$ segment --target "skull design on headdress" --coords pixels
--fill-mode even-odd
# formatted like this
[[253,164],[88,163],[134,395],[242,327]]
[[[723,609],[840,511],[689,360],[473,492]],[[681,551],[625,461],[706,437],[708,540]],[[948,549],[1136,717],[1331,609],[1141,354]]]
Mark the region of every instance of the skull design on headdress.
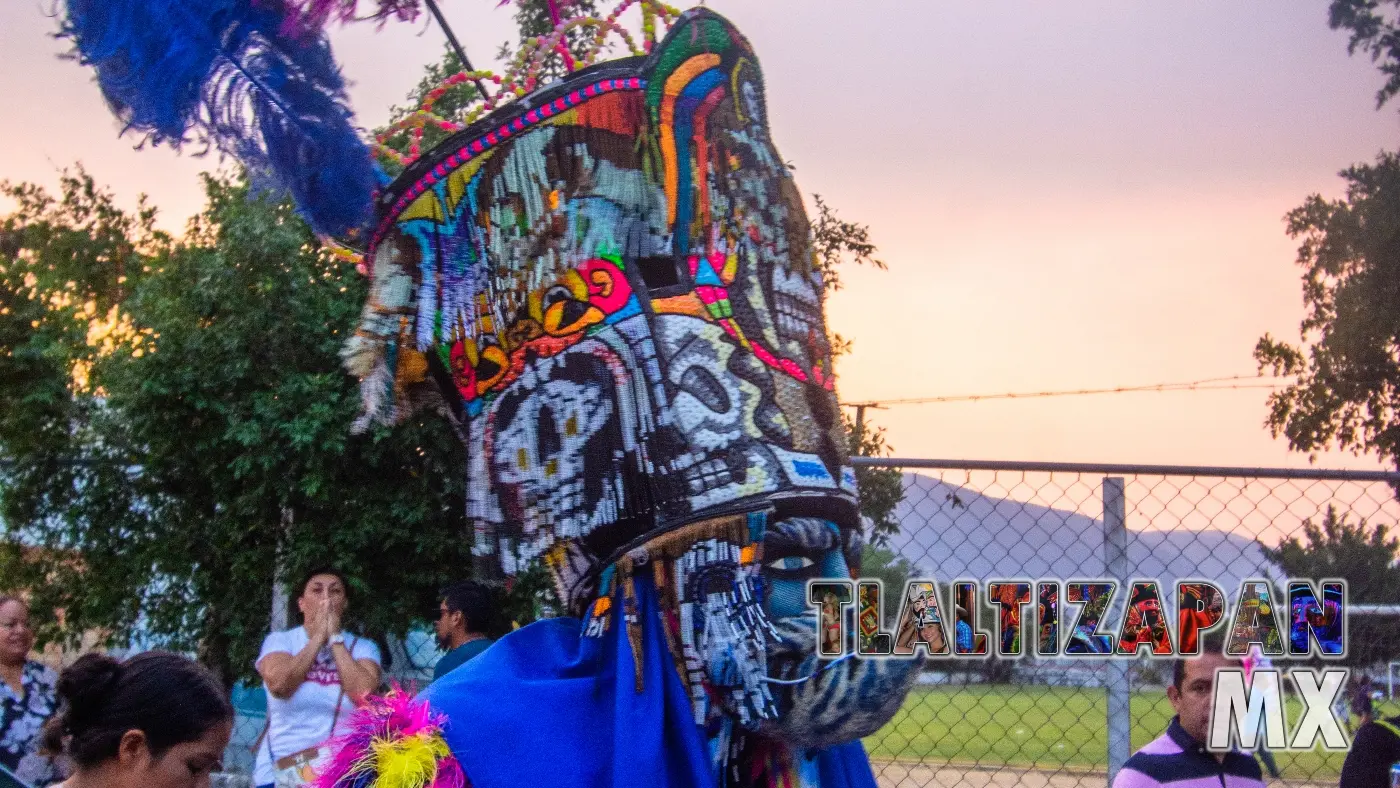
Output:
[[644,567],[685,622],[669,635],[678,670],[696,690],[697,723],[717,713],[803,746],[820,746],[869,734],[898,709],[915,669],[909,662],[860,661],[798,685],[768,688],[765,676],[803,676],[816,666],[814,617],[803,598],[806,577],[850,575],[845,555],[860,548],[857,497],[838,411],[811,231],[799,191],[770,137],[759,64],[748,42],[723,18],[699,9],[686,14],[649,56],[603,63],[516,101],[450,139],[404,173],[381,199],[380,222],[371,236],[372,293],[346,359],[364,382],[368,416],[390,421],[415,388],[434,385],[444,396],[469,450],[468,510],[480,558],[510,575],[539,560],[551,567],[562,602],[603,629],[611,592]]

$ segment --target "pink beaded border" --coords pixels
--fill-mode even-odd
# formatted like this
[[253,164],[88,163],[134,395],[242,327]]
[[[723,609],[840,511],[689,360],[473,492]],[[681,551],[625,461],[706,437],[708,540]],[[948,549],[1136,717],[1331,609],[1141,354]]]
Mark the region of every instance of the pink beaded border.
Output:
[[465,145],[430,170],[402,194],[376,229],[364,259],[372,272],[375,249],[392,226],[396,218],[414,200],[466,162],[526,129],[601,94],[622,90],[640,90],[646,88],[647,81],[638,77],[619,79],[607,79],[573,91],[550,102],[532,109],[511,121]]

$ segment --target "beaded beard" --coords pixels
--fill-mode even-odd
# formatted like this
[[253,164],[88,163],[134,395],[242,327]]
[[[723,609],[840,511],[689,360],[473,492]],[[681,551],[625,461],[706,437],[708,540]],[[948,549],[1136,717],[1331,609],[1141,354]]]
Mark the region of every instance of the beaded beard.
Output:
[[[663,534],[628,552],[603,574],[602,587],[585,620],[585,636],[600,637],[609,629],[614,583],[625,606],[624,614],[634,658],[640,654],[641,624],[636,615],[635,574],[649,571],[660,597],[666,636],[678,673],[688,685],[697,725],[708,728],[720,718],[733,718],[740,726],[755,729],[760,721],[778,716],[769,686],[766,658],[768,641],[780,638],[762,606],[762,540],[768,512],[759,512],[700,522]],[[636,676],[640,692],[641,671]]]

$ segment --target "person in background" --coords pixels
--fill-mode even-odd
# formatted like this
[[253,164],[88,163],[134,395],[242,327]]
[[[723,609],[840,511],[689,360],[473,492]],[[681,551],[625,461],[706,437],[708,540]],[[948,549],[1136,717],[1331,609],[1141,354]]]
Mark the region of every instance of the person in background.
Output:
[[975,613],[977,609],[975,593],[972,587],[968,585],[964,585],[959,588],[954,607],[955,617],[955,640],[961,652],[971,654],[976,643],[976,637],[973,627]]
[[1386,719],[1376,719],[1361,725],[1355,736],[1342,768],[1339,788],[1393,788],[1400,785],[1400,715]]
[[1127,761],[1112,781],[1112,788],[1155,788],[1162,786],[1218,785],[1222,788],[1264,788],[1260,765],[1248,754],[1233,750],[1226,752],[1209,752],[1204,745],[1208,734],[1216,670],[1223,668],[1241,668],[1240,661],[1223,655],[1221,638],[1203,638],[1201,656],[1177,660],[1167,695],[1176,714],[1163,735],[1144,746]]
[[1342,689],[1336,696],[1334,700],[1333,709],[1335,716],[1341,721],[1348,732],[1351,732],[1352,728],[1350,722],[1350,702],[1353,679],[1349,676],[1347,682]]
[[921,641],[925,643],[929,654],[947,654],[949,648],[937,605],[934,586],[929,583],[910,583],[907,588],[908,597],[905,603],[912,610],[912,615],[907,617],[901,615],[899,631],[895,633],[893,653],[897,655],[915,654],[917,650],[916,644]]
[[324,746],[362,699],[380,685],[381,652],[373,640],[344,633],[340,624],[348,602],[346,579],[335,570],[326,568],[311,571],[303,581],[297,602],[304,624],[288,631],[271,633],[265,638],[256,666],[268,695],[268,724],[258,748],[254,774],[254,786],[286,786],[303,784],[328,753]]
[[842,610],[836,594],[832,592],[826,592],[823,596],[819,620],[822,634],[821,654],[840,654],[843,648],[842,639]]
[[57,707],[56,674],[49,668],[28,658],[35,639],[29,620],[28,606],[16,597],[0,595],[0,764],[31,785],[45,785],[60,778],[53,762],[38,753],[42,740],[42,727]]
[[965,608],[960,604],[955,607],[955,635],[957,647],[960,653],[972,653],[974,646],[974,632],[968,620],[970,618]]
[[62,710],[44,726],[45,751],[62,754],[77,767],[60,788],[210,788],[211,774],[222,769],[221,758],[230,738],[234,713],[223,689],[206,669],[185,657],[163,652],[146,652],[121,663],[105,655],[87,654],[63,672],[56,684]]
[[500,604],[492,587],[479,581],[466,580],[447,587],[440,592],[439,615],[435,627],[439,647],[446,652],[434,667],[434,681],[481,653],[494,642],[489,634],[500,615]]
[[1358,722],[1358,728],[1372,721],[1374,713],[1372,696],[1373,688],[1369,675],[1363,674],[1354,681],[1350,702],[1352,715],[1356,717]]
[[[1272,661],[1263,653],[1258,644],[1253,644],[1242,662],[1245,672],[1246,685],[1250,687],[1252,692],[1260,692],[1266,695],[1274,690],[1273,686],[1277,680],[1275,675],[1266,673],[1255,679],[1255,672],[1260,670],[1273,671]],[[1272,752],[1268,750],[1263,736],[1259,735],[1256,739],[1255,755],[1273,779],[1280,779],[1280,774]],[[1240,732],[1245,736],[1256,733],[1258,718],[1251,718],[1241,724],[1250,732]]]

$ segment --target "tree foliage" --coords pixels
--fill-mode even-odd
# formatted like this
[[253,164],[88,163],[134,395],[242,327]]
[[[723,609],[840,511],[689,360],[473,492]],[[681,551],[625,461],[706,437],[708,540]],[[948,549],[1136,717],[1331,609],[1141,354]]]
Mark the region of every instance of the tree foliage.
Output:
[[[1267,425],[1276,437],[1285,436],[1291,450],[1315,454],[1331,448],[1374,454],[1400,468],[1400,154],[1382,151],[1373,164],[1355,164],[1339,173],[1346,186],[1343,199],[1327,199],[1315,193],[1286,215],[1287,234],[1300,241],[1296,261],[1303,270],[1304,318],[1300,326],[1300,345],[1278,341],[1266,333],[1253,351],[1260,368],[1296,381],[1270,396]],[[1351,600],[1382,603],[1400,601],[1400,540],[1390,537],[1386,524],[1349,523],[1329,506],[1321,524],[1305,522],[1302,541],[1294,536],[1263,552],[1291,577],[1348,579]],[[1378,110],[1400,91],[1400,29],[1393,20],[1400,0],[1332,0],[1329,9],[1330,28],[1350,31],[1349,53],[1367,52],[1387,79],[1377,94]],[[1351,663],[1364,665],[1383,656],[1400,654],[1393,621],[1358,615],[1350,620]]]
[[835,292],[842,288],[839,271],[843,266],[853,264],[867,264],[883,271],[887,265],[877,257],[878,250],[870,238],[869,227],[864,224],[843,220],[832,207],[827,204],[819,194],[813,194],[813,201],[818,213],[812,227],[814,256],[828,292]]
[[[862,517],[866,519],[867,535],[870,544],[877,547],[887,547],[890,538],[899,533],[900,523],[895,517],[896,507],[904,499],[903,473],[897,468],[856,467],[855,472],[859,489],[859,506]],[[843,412],[843,419],[850,443],[850,454],[861,457],[876,457],[889,455],[891,448],[887,443],[884,429],[865,423],[858,424]]]
[[[426,67],[422,78],[409,94],[404,105],[391,107],[388,127],[403,121],[418,110],[448,77],[466,70],[463,62],[449,44],[444,44],[442,57]],[[549,34],[554,27],[546,0],[520,0],[516,3],[515,18],[520,37],[515,46],[505,42],[497,53],[497,59],[505,61],[511,58],[516,47],[523,45],[526,40]],[[446,86],[433,102],[432,111],[443,118],[458,120],[464,116],[468,108],[482,96],[472,81]],[[567,72],[561,55],[556,52],[545,57],[542,77],[547,80],[564,76]],[[424,130],[420,148],[423,152],[429,150],[448,137],[449,133],[434,125],[428,125]],[[589,43],[581,32],[576,30],[567,35],[571,56],[582,57]],[[558,5],[568,7],[570,13],[596,14],[596,0],[573,0]],[[385,145],[401,154],[408,154],[410,137],[400,134],[388,140]],[[390,175],[397,175],[400,168],[396,165],[381,162]],[[475,67],[484,68],[486,64],[473,58]]]
[[[1321,523],[1304,520],[1302,540],[1295,536],[1285,539],[1275,549],[1260,545],[1263,555],[1282,569],[1286,577],[1317,579],[1344,578],[1347,582],[1348,600],[1355,603],[1400,604],[1400,541],[1386,524],[1369,524],[1363,519],[1353,523],[1344,515],[1339,516],[1334,507],[1328,506]],[[1400,630],[1391,616],[1352,615],[1348,619],[1348,664],[1363,666],[1400,657]]]
[[[18,363],[45,364],[38,397],[34,385],[5,385],[0,431],[9,468],[2,504],[9,539],[42,549],[21,565],[37,609],[65,609],[69,634],[97,626],[119,641],[139,631],[177,648],[195,649],[228,680],[249,673],[267,624],[275,567],[292,579],[311,566],[333,563],[349,576],[354,598],[351,613],[371,634],[402,632],[434,603],[437,588],[469,566],[461,448],[444,421],[429,414],[397,429],[352,437],[349,428],[359,408],[357,385],[341,370],[338,350],[358,317],[366,283],[351,268],[322,251],[289,207],[249,198],[245,185],[208,177],[208,206],[179,243],[149,232],[149,217],[125,217],[85,174],[64,180],[58,202],[31,186],[11,187],[11,195],[30,195],[6,222],[5,297],[31,320],[28,338],[6,323],[4,381],[13,381]],[[125,265],[126,284],[113,296],[118,327],[94,348],[93,313],[101,314],[100,289],[66,277],[50,259],[82,261],[98,284],[122,281],[115,268]],[[42,439],[27,437],[36,422],[47,427]]]
[[1268,423],[1276,436],[1285,435],[1292,450],[1314,453],[1333,446],[1360,452],[1374,452],[1393,463],[1400,461],[1400,425],[1396,418],[1400,397],[1400,159],[1393,153],[1382,153],[1374,165],[1356,165],[1340,173],[1347,182],[1346,198],[1331,201],[1315,194],[1287,215],[1288,234],[1301,240],[1297,260],[1305,270],[1303,287],[1306,312],[1301,329],[1303,349],[1263,336],[1254,351],[1261,368],[1271,369],[1275,374],[1297,376],[1297,382],[1271,396]]
[[[1356,164],[1339,173],[1347,185],[1344,198],[1331,200],[1314,193],[1286,216],[1288,235],[1300,241],[1296,262],[1303,268],[1303,291],[1306,313],[1300,329],[1300,346],[1280,341],[1267,334],[1257,342],[1254,353],[1260,369],[1297,380],[1270,397],[1267,424],[1275,436],[1286,436],[1290,449],[1311,454],[1334,447],[1359,453],[1374,453],[1393,464],[1400,463],[1400,424],[1396,421],[1400,399],[1400,227],[1400,156],[1383,151],[1373,164]],[[1382,8],[1400,9],[1400,0],[1332,0],[1329,11],[1330,26],[1350,32],[1349,52],[1368,52],[1388,79],[1377,95],[1378,109],[1400,90],[1400,29]]]
[[[1333,0],[1329,8],[1329,23],[1332,30],[1345,29],[1351,33],[1348,48],[1349,54],[1355,54],[1358,50],[1368,54],[1387,80],[1377,94],[1377,109],[1400,92],[1400,28],[1393,17],[1400,8],[1400,0]],[[1392,8],[1390,20],[1381,10],[1384,5]]]

